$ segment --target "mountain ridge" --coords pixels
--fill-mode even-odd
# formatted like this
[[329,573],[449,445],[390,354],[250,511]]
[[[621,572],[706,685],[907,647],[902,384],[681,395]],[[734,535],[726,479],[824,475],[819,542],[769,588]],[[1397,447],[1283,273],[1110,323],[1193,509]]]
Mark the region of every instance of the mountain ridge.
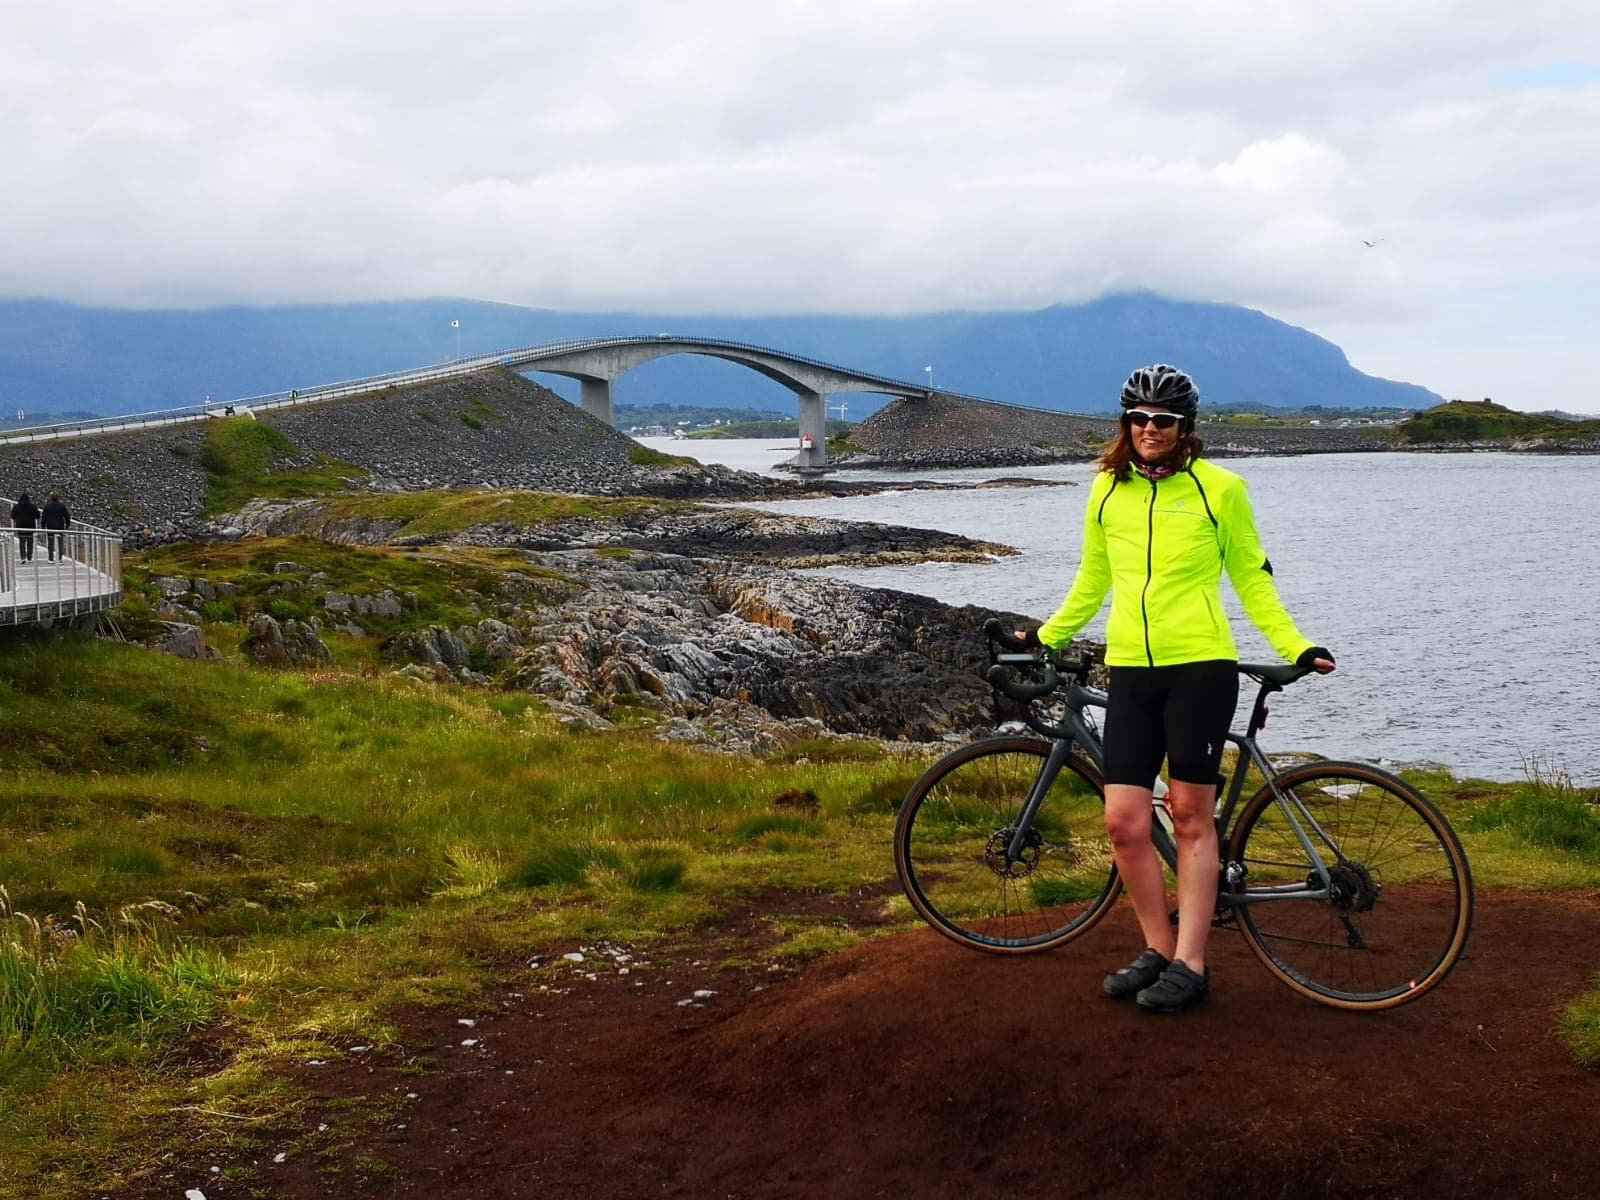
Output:
[[[1024,312],[951,312],[908,317],[858,316],[718,317],[628,313],[573,313],[467,300],[433,299],[250,308],[127,310],[88,308],[50,300],[0,300],[0,413],[84,410],[111,415],[308,387],[438,362],[456,355],[458,320],[461,355],[472,355],[578,337],[670,333],[764,345],[911,382],[931,380],[935,386],[1017,404],[1083,413],[1110,411],[1121,381],[1132,367],[1153,361],[1173,361],[1195,376],[1207,403],[1260,407],[1426,408],[1442,399],[1421,386],[1379,379],[1357,371],[1335,343],[1252,309],[1133,293]],[[793,394],[744,368],[712,359],[681,355],[652,363],[616,381],[619,404],[657,403],[788,409]],[[877,410],[888,398],[852,396],[846,401],[856,417]],[[577,383],[544,376],[541,380],[572,400]]]

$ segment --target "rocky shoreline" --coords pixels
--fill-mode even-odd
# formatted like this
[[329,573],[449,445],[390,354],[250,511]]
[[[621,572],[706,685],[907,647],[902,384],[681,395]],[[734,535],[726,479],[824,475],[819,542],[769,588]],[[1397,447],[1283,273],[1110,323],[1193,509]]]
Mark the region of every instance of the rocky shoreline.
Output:
[[327,544],[419,556],[442,567],[469,559],[481,568],[486,550],[497,564],[493,585],[477,581],[453,594],[471,619],[437,620],[418,590],[342,579],[337,554],[328,569],[314,570],[288,558],[238,584],[196,571],[134,580],[131,588],[155,610],[151,639],[173,654],[208,658],[206,614],[225,604],[243,656],[261,665],[327,669],[341,639],[378,639],[377,657],[390,670],[418,679],[535,694],[561,722],[590,730],[643,725],[665,738],[738,753],[768,753],[841,738],[913,743],[972,737],[1003,719],[983,675],[989,661],[980,626],[993,613],[789,569],[798,566],[936,559],[962,561],[1012,552],[1008,548],[935,531],[650,501],[607,515],[586,515],[524,527],[513,522],[479,523],[448,534],[408,535],[401,521],[349,520],[334,501],[254,502],[232,518],[236,526],[220,545],[259,543],[287,556],[308,545]]
[[[849,434],[849,448],[830,453],[830,465],[841,470],[915,470],[1017,467],[1093,461],[1116,431],[1114,420],[1024,409],[941,396],[923,400],[897,400],[857,426]],[[1199,430],[1208,457],[1289,456],[1338,453],[1466,453],[1492,451],[1555,455],[1600,454],[1600,438],[1558,442],[1536,439],[1395,444],[1375,437],[1358,428],[1287,426],[1255,428],[1230,425],[1202,425]]]

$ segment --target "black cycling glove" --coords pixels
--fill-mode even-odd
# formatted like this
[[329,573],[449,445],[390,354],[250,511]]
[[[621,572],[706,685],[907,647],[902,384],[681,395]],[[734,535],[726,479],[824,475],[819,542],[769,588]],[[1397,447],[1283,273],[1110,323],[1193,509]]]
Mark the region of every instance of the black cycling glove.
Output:
[[1042,648],[1042,643],[1039,638],[1037,628],[1030,628],[1022,632],[1022,642],[1025,647],[1032,649]]
[[1312,668],[1316,659],[1322,659],[1335,663],[1334,655],[1326,647],[1318,646],[1312,646],[1303,651],[1296,661],[1297,666],[1303,668]]

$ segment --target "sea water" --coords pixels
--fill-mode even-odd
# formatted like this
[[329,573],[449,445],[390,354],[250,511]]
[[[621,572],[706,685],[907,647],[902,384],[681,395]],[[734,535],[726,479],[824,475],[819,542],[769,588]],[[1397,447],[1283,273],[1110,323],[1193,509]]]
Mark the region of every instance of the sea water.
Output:
[[[1504,454],[1378,453],[1216,460],[1245,477],[1281,595],[1305,635],[1333,649],[1339,662],[1336,674],[1299,681],[1273,700],[1265,746],[1392,762],[1441,762],[1459,773],[1514,780],[1531,770],[1564,772],[1590,786],[1600,780],[1600,458]],[[987,563],[828,569],[827,573],[871,586],[918,592],[947,602],[1047,617],[1061,601],[1077,566],[1090,463],[1058,467],[840,477],[881,479],[932,478],[963,482],[1022,475],[1069,486],[888,492],[866,497],[762,504],[773,511],[920,526],[1014,546],[1021,554]],[[712,442],[672,442],[671,451],[761,471],[795,451],[779,440]],[[1277,661],[1224,584],[1223,591],[1244,660]],[[1103,636],[1105,610],[1087,633]]]

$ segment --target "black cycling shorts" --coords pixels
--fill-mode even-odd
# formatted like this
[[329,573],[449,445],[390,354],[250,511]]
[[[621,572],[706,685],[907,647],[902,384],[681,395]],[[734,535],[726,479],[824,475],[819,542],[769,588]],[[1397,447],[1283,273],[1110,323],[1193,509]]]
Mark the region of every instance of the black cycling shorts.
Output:
[[1231,660],[1215,660],[1160,667],[1110,667],[1109,700],[1104,726],[1105,782],[1150,788],[1166,758],[1169,779],[1198,784],[1214,784],[1238,695],[1237,663]]

